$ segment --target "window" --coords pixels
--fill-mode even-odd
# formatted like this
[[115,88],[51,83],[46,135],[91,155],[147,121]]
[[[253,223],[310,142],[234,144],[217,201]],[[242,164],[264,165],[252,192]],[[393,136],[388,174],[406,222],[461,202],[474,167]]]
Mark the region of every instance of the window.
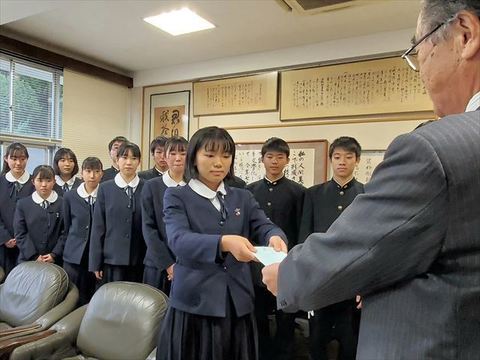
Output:
[[18,61],[1,56],[0,61],[0,135],[22,136],[52,140],[61,140],[61,117],[63,90],[63,76],[60,70]]
[[30,153],[28,168],[30,172],[39,164],[51,164],[52,154],[57,147],[61,145],[62,135],[63,87],[63,74],[61,70],[29,62],[0,54],[0,152],[3,158],[3,152],[8,144],[15,141],[22,142],[28,149]]

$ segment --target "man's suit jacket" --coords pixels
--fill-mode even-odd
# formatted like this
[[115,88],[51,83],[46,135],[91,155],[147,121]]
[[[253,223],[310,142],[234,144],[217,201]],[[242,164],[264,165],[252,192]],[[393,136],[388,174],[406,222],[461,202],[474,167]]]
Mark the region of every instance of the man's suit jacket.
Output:
[[365,189],[326,233],[312,234],[305,243],[294,248],[280,266],[277,302],[280,307],[290,311],[315,309],[350,298],[358,294],[363,296],[362,320],[357,355],[357,359],[478,359],[480,353],[480,110],[447,117],[395,139]]

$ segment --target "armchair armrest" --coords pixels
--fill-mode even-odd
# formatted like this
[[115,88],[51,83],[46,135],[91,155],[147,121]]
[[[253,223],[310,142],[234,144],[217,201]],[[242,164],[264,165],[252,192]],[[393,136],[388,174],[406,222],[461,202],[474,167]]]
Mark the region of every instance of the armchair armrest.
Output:
[[47,330],[24,336],[20,336],[0,341],[0,359],[8,359],[10,355],[14,350],[16,348],[25,344],[28,344],[29,342],[33,342],[37,340],[42,339],[54,334],[57,331],[53,330]]
[[1,341],[12,338],[13,337],[21,336],[31,334],[40,331],[41,326],[40,324],[32,323],[34,324],[25,325],[11,328],[1,331],[0,332],[0,341]]
[[156,360],[156,357],[157,347],[155,347],[145,360]]
[[56,333],[46,338],[39,340],[17,347],[12,353],[9,360],[50,359],[48,360],[61,359],[67,357],[76,355],[77,351],[76,346],[76,342],[81,322],[86,311],[87,305],[86,305],[77,309],[55,324],[51,329],[57,331]]

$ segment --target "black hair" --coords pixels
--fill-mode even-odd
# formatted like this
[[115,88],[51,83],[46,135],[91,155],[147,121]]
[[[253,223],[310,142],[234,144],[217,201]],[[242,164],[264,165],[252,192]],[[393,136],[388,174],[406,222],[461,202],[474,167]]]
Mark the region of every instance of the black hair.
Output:
[[163,136],[159,136],[152,140],[152,141],[150,144],[150,152],[153,156],[157,147],[165,148],[166,143],[168,139],[167,137]]
[[76,175],[78,173],[79,169],[77,158],[75,154],[71,149],[67,148],[61,148],[59,149],[58,149],[54,156],[53,167],[54,171],[56,175],[61,175],[58,163],[61,159],[68,158],[72,159],[74,162],[74,166],[72,170],[71,175],[72,177]]
[[15,143],[12,143],[7,147],[3,161],[2,172],[1,170],[1,175],[5,174],[11,170],[5,158],[16,156],[20,156],[22,155],[26,157],[27,159],[29,158],[29,154],[27,148],[22,144],[18,142],[13,142]]
[[112,148],[114,143],[116,142],[120,142],[124,143],[129,141],[128,140],[126,137],[122,136],[117,136],[111,140],[108,145],[108,149],[110,152]]
[[361,147],[357,140],[355,138],[346,136],[343,136],[338,138],[333,141],[329,148],[329,158],[331,159],[336,148],[341,148],[349,152],[351,152],[355,153],[357,159],[360,159],[361,151]]
[[274,137],[267,139],[266,141],[263,145],[261,151],[262,159],[266,153],[269,152],[277,152],[285,154],[288,159],[290,154],[290,150],[289,146],[287,142],[280,138]]
[[127,141],[122,144],[119,148],[117,154],[117,158],[119,158],[123,156],[127,156],[130,151],[134,157],[141,158],[141,152],[139,147],[137,144],[130,142]]
[[225,129],[214,126],[210,126],[198,130],[191,138],[188,146],[186,160],[186,168],[185,175],[187,179],[197,179],[199,174],[195,163],[197,152],[203,148],[207,151],[217,151],[220,149],[225,153],[231,154],[232,158],[232,162],[228,173],[225,179],[228,180],[234,177],[235,144],[231,136]]
[[47,165],[39,165],[34,169],[32,177],[32,183],[38,176],[40,180],[46,179],[49,180],[55,180],[55,175],[54,170],[51,166]]
[[83,161],[82,166],[82,170],[103,170],[103,165],[100,159],[96,157],[88,157]]
[[165,153],[166,154],[173,150],[176,151],[186,151],[188,146],[188,142],[184,137],[174,136],[173,136],[166,141],[164,145]]

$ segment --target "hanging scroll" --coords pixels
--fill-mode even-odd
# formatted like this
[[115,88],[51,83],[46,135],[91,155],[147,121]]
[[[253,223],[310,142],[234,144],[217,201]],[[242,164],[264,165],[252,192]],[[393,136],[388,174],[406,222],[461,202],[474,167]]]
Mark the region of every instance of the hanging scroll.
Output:
[[375,60],[281,72],[281,84],[280,118],[284,120],[362,116],[376,114],[389,114],[411,112],[427,112],[426,117],[432,117],[432,104],[421,81],[418,73],[411,70],[401,58],[389,58],[385,59]]

